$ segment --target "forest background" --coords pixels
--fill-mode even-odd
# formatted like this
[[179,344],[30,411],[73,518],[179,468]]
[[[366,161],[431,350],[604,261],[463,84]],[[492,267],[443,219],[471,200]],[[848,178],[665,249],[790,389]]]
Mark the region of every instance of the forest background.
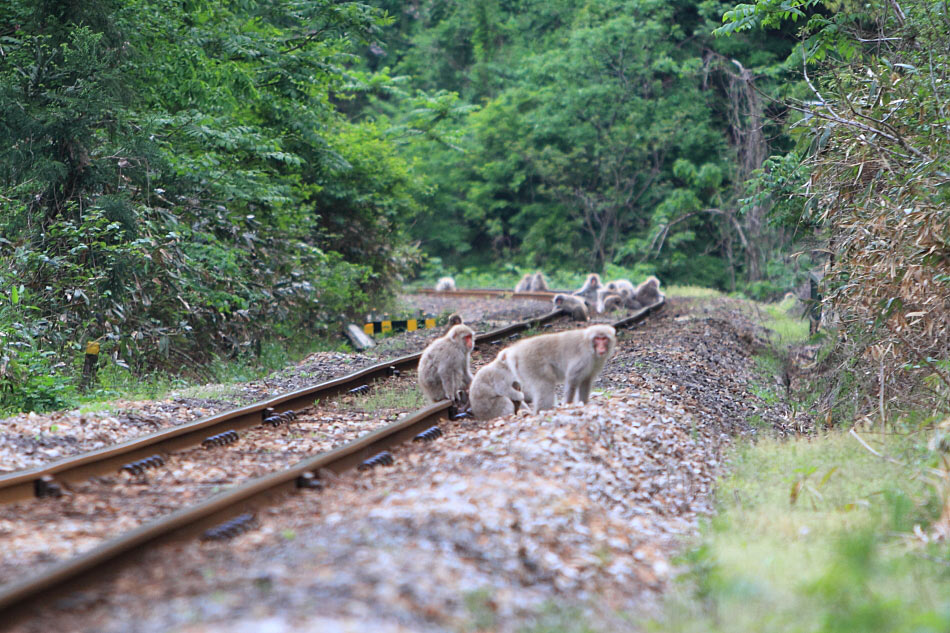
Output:
[[512,284],[520,272],[540,268],[565,285],[589,271],[636,278],[655,273],[667,283],[695,284],[769,300],[801,285],[808,270],[823,268],[830,305],[844,334],[835,345],[850,389],[867,374],[859,363],[879,363],[888,374],[946,383],[948,354],[947,71],[950,19],[945,1],[765,0],[738,6],[716,0],[390,2],[143,0],[0,0],[0,410],[51,410],[75,401],[83,348],[96,340],[113,375],[141,376],[155,371],[203,375],[213,358],[255,358],[298,341],[335,334],[342,319],[387,306],[405,281],[447,275]]

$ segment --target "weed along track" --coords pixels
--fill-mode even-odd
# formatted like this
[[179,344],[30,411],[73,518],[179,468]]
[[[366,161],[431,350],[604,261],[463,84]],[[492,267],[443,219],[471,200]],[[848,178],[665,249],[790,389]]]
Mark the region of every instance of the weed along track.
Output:
[[[196,537],[209,541],[225,540],[255,527],[261,508],[280,501],[289,491],[318,489],[351,467],[369,471],[392,464],[394,446],[413,438],[423,445],[439,438],[444,431],[437,425],[452,414],[448,400],[422,408],[413,370],[421,354],[413,354],[305,389],[105,449],[0,478],[0,499],[9,502],[0,508],[0,528],[8,545],[0,565],[0,615],[20,613],[38,597],[99,574],[103,569],[171,539]],[[557,311],[479,335],[472,363],[476,366],[490,361],[502,344],[534,329],[572,327]],[[663,303],[643,309],[616,325],[625,326],[644,320]],[[36,575],[22,581],[23,569],[31,569]],[[37,537],[55,533],[56,539]]]

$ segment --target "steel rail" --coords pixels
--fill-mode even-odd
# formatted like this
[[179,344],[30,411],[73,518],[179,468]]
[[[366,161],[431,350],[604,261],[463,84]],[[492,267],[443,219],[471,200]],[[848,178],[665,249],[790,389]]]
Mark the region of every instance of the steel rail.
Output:
[[[207,529],[242,513],[255,510],[277,502],[297,490],[314,488],[322,471],[342,473],[384,450],[418,435],[446,415],[453,404],[447,399],[406,415],[391,424],[371,432],[342,446],[301,461],[287,469],[257,478],[215,495],[195,505],[154,520],[102,544],[85,553],[59,563],[32,577],[0,587],[0,620],[8,624],[29,613],[39,600],[49,602],[52,596],[59,595],[82,582],[133,559],[145,548],[206,533]],[[549,321],[563,315],[558,311],[481,335],[478,342],[490,342]],[[641,322],[666,304],[662,300],[612,324],[618,328],[625,328]]]
[[[0,476],[0,503],[10,503],[46,496],[49,491],[96,476],[116,472],[124,465],[156,455],[164,458],[176,451],[199,445],[207,438],[230,431],[237,431],[261,424],[267,415],[291,410],[299,411],[312,405],[316,400],[331,397],[355,387],[368,384],[416,366],[422,353],[415,353],[371,366],[350,374],[242,407],[220,413],[195,421],[141,436],[117,444],[63,459],[41,466],[22,470]],[[475,336],[477,344],[489,343],[565,316],[563,311],[558,310]]]
[[525,291],[517,292],[511,289],[490,288],[470,289],[460,289],[445,291],[439,291],[429,288],[412,289],[410,293],[436,296],[440,296],[448,298],[455,297],[499,297],[516,298],[539,299],[551,299],[555,294],[562,293],[569,293],[569,291],[554,290],[546,291]]

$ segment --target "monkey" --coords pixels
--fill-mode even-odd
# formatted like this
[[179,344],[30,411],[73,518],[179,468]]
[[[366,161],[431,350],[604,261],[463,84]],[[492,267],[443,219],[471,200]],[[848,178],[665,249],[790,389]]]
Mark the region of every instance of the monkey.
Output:
[[654,276],[650,276],[637,286],[635,299],[645,306],[651,305],[666,297],[659,291],[660,281]]
[[557,294],[553,297],[552,301],[556,309],[562,309],[569,313],[573,321],[589,321],[589,315],[586,303],[581,298],[571,295]]
[[597,312],[601,314],[622,307],[626,307],[626,303],[622,295],[618,292],[609,290],[605,287],[598,291],[597,300]]
[[589,308],[596,308],[597,304],[597,292],[602,286],[599,275],[591,272],[588,276],[582,288],[572,293],[575,296],[583,297]]
[[435,290],[439,292],[452,291],[456,291],[456,285],[452,277],[441,277],[437,282],[435,286]]
[[541,271],[536,271],[532,278],[531,287],[530,289],[533,291],[541,291],[545,292],[549,290],[548,286]]
[[474,331],[464,324],[455,325],[444,335],[436,339],[426,347],[420,358],[418,366],[418,377],[421,389],[428,401],[432,403],[447,399],[462,400],[461,392],[467,391],[473,379],[470,368],[471,352],[474,347]]
[[607,290],[623,295],[623,290],[627,290],[632,294],[636,292],[635,286],[627,279],[619,279],[607,283],[605,287]]
[[447,332],[452,326],[459,325],[464,323],[462,316],[457,312],[452,314],[448,317],[447,324]]
[[490,419],[516,413],[519,405],[523,406],[524,396],[520,384],[516,379],[507,362],[507,350],[503,350],[492,362],[482,367],[476,373],[471,384],[470,395],[472,414],[479,419]]
[[516,285],[513,292],[528,292],[532,290],[532,287],[534,276],[530,274],[525,274],[521,279]]
[[616,346],[616,330],[610,325],[594,325],[586,328],[551,334],[539,335],[518,342],[507,348],[508,364],[522,386],[526,401],[530,402],[535,413],[554,407],[556,403],[555,390],[558,382],[564,381],[565,402],[588,402],[592,381],[599,373]]

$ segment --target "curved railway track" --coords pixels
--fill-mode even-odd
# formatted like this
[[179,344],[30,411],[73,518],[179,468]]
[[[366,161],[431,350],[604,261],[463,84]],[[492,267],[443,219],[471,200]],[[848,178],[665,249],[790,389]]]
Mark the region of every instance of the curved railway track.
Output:
[[[387,449],[410,439],[431,440],[439,435],[438,422],[451,414],[452,402],[444,401],[423,408],[335,448],[303,460],[286,469],[261,476],[214,495],[194,505],[172,512],[102,543],[87,552],[55,564],[32,577],[0,587],[0,617],[6,622],[26,613],[37,601],[64,591],[87,578],[129,560],[146,549],[166,542],[198,536],[208,539],[227,538],[248,528],[253,522],[256,509],[273,504],[294,491],[322,488],[322,478],[356,467],[371,467],[389,460]],[[374,365],[360,371],[293,392],[109,447],[0,477],[0,502],[11,502],[55,496],[68,487],[81,485],[90,478],[125,470],[134,474],[195,445],[207,447],[230,444],[239,432],[269,424],[277,426],[310,407],[342,393],[364,389],[373,383],[414,369],[421,352]],[[476,346],[499,343],[529,329],[544,326],[566,315],[560,310],[478,335]],[[662,300],[612,324],[619,329],[638,323],[663,306]],[[504,297],[516,294],[505,290],[469,290],[443,294]],[[516,293],[548,296],[553,293]]]

